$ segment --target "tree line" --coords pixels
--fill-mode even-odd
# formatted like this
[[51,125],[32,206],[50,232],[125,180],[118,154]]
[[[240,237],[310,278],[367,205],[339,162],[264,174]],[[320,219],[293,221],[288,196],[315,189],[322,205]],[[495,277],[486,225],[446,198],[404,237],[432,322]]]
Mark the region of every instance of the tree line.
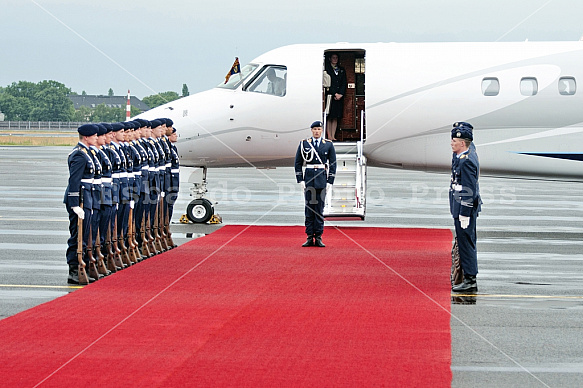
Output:
[[[103,103],[94,108],[83,106],[76,110],[68,95],[78,95],[63,84],[53,80],[45,80],[37,83],[26,81],[15,82],[5,87],[0,87],[0,112],[4,113],[6,121],[57,121],[66,122],[70,121],[79,122],[109,122],[124,121],[126,116],[126,108],[108,107]],[[183,84],[181,97],[177,92],[169,91],[145,97],[141,100],[151,108],[152,108],[188,95],[189,93],[187,85]],[[142,112],[139,109],[132,106],[131,111],[132,117]],[[112,88],[108,92],[108,96],[114,96]],[[83,90],[82,95],[87,95]]]

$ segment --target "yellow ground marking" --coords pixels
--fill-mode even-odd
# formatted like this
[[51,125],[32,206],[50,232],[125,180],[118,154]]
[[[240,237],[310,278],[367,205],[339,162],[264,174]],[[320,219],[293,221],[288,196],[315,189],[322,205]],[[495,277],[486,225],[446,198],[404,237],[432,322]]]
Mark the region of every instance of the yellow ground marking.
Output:
[[522,298],[545,299],[583,299],[583,296],[555,295],[523,295],[501,294],[470,294],[452,293],[451,296],[466,297],[492,298]]
[[67,286],[60,286],[38,285],[22,285],[4,284],[0,284],[0,287],[9,288],[33,288],[54,289],[76,289],[83,288],[83,286],[73,286],[75,285]]

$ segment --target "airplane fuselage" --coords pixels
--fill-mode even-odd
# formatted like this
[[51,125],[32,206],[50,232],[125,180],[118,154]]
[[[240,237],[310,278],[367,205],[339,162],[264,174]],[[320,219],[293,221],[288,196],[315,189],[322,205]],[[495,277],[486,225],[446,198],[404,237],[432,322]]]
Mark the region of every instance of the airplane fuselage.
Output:
[[[139,115],[144,118],[170,117],[174,122],[179,134],[178,146],[182,166],[244,166],[291,166],[299,140],[310,135],[309,123],[323,118],[322,70],[324,54],[331,51],[361,53],[365,64],[361,70],[366,76],[366,85],[362,94],[364,113],[358,114],[357,127],[365,128],[364,152],[370,165],[425,170],[448,170],[451,163],[450,132],[453,121],[468,121],[474,126],[474,141],[479,153],[482,173],[582,179],[583,175],[583,89],[583,82],[583,42],[521,42],[517,43],[437,43],[313,44],[285,46],[266,53],[251,61],[253,70],[243,76],[233,75],[245,79],[229,88],[216,88],[174,101]],[[285,70],[285,95],[281,96],[252,90],[263,72],[271,65]]]

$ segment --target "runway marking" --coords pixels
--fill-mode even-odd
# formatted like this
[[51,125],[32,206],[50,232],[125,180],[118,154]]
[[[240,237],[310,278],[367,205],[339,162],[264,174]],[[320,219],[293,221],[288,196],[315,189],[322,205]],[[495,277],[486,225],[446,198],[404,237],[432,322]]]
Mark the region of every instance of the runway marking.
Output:
[[3,220],[10,221],[26,221],[45,222],[70,222],[66,219],[60,219],[56,218],[50,219],[46,219],[26,218],[8,218],[0,216]]
[[464,294],[452,293],[451,296],[466,297],[472,297],[495,298],[523,298],[546,299],[583,299],[583,296],[561,296],[553,295],[555,296],[547,295],[523,295],[501,294]]
[[56,289],[79,289],[85,287],[83,286],[73,286],[75,285],[67,286],[61,286],[39,285],[22,285],[4,284],[0,284],[0,287],[9,288],[35,288]]

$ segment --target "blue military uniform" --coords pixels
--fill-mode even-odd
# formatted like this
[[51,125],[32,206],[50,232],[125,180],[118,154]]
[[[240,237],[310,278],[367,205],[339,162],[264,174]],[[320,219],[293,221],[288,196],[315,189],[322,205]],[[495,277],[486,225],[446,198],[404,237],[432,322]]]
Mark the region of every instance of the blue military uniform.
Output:
[[[179,190],[179,181],[180,165],[178,152],[175,144],[170,143],[171,155],[171,175],[169,192],[166,195],[168,203],[168,218],[170,221],[172,217],[174,204],[178,196]],[[173,133],[175,133],[177,129],[173,128]]]
[[[149,183],[151,178],[149,173],[150,163],[153,167],[153,155],[145,138],[141,138],[135,141],[137,149],[140,153],[142,161],[141,172],[141,180],[139,190],[139,199],[136,205],[136,219],[135,217],[137,239],[142,253],[143,254],[145,250],[143,245],[142,236],[142,223],[145,225],[147,221],[150,208],[149,201],[149,195],[150,187]],[[140,125],[142,127],[149,127],[151,122],[141,119],[136,120]]]
[[[475,283],[475,277],[478,272],[476,242],[476,221],[481,208],[481,200],[479,190],[479,159],[473,142],[467,151],[452,156],[451,179],[449,194],[450,211],[454,221],[455,230],[460,256],[460,264],[464,273],[464,279],[468,278],[473,284],[472,290],[477,290]],[[473,140],[472,125],[463,122],[454,124],[452,132],[452,138],[457,138]],[[469,225],[463,229],[459,217],[469,217]]]
[[[66,258],[69,265],[69,277],[68,282],[76,284],[79,282],[77,271],[78,261],[77,254],[78,242],[78,217],[73,208],[83,207],[83,234],[82,238],[83,248],[83,252],[85,252],[89,237],[89,233],[93,203],[92,188],[95,172],[95,164],[89,147],[81,142],[79,142],[68,156],[69,178],[63,201],[69,215],[69,226],[70,236],[66,253]],[[83,136],[92,136],[98,133],[98,127],[92,124],[85,124],[78,128],[79,134]],[[83,260],[87,263],[87,258],[84,256]]]
[[[324,225],[323,213],[327,184],[333,184],[336,172],[336,156],[335,149],[331,141],[328,141],[322,137],[317,140],[311,137],[301,141],[298,147],[295,158],[295,169],[296,179],[298,183],[305,182],[305,231],[309,240],[312,236],[319,239],[323,233]],[[316,126],[322,127],[322,123],[318,121],[312,124],[312,128]],[[302,170],[305,165],[305,171]]]
[[[113,203],[113,179],[112,181],[113,166],[107,152],[108,146],[104,145],[99,148],[98,157],[101,163],[102,169],[102,183],[103,187],[102,192],[99,222],[100,244],[103,250],[106,251],[105,241],[106,241],[111,215]],[[112,132],[112,125],[105,123],[101,123],[105,128],[105,134]]]

